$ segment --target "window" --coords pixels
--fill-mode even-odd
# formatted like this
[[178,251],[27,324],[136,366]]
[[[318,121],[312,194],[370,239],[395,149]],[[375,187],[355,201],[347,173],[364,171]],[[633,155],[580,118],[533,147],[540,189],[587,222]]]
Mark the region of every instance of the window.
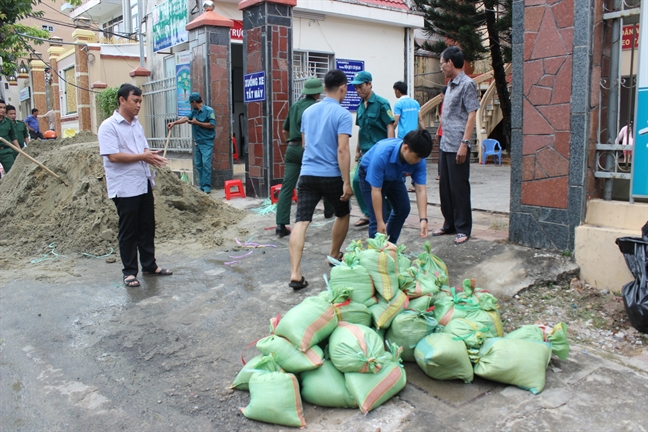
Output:
[[300,51],[293,52],[293,102],[299,99],[303,87],[303,83],[309,78],[316,77],[323,80],[325,75],[333,66],[333,55],[331,54]]
[[49,32],[53,32],[55,27],[43,24],[42,26],[41,24],[41,29]]
[[64,70],[63,74],[65,81],[65,103],[64,103],[66,115],[77,114],[77,101],[76,94],[77,88],[73,85],[75,82],[75,70],[73,66],[69,68]]

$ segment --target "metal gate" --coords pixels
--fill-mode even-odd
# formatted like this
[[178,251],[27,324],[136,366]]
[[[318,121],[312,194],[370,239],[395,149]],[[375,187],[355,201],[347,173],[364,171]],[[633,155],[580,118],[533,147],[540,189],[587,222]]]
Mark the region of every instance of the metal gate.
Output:
[[[612,43],[610,48],[609,79],[601,79],[599,93],[599,100],[608,99],[607,118],[603,117],[599,111],[594,177],[605,179],[604,199],[608,200],[612,199],[613,181],[617,179],[630,180],[631,176],[632,152],[634,148],[632,137],[632,121],[634,117],[634,106],[637,81],[636,72],[637,63],[635,59],[637,53],[634,41],[639,30],[640,0],[614,0],[612,10],[604,9],[603,20],[609,22],[612,35]],[[624,57],[622,53],[629,49],[629,68],[624,72]],[[623,32],[628,31],[630,37],[624,42]],[[608,139],[604,142],[601,138],[604,130]],[[627,42],[628,47],[622,46]],[[628,200],[633,201],[630,195]]]
[[[147,139],[151,149],[164,149],[168,132],[167,127],[168,123],[177,119],[177,104],[176,81],[175,76],[163,79],[149,82],[143,85],[143,102],[148,110],[148,115],[145,116],[145,129],[148,125],[149,136]],[[174,126],[167,150],[177,152],[192,152],[192,135],[191,126],[187,123]]]

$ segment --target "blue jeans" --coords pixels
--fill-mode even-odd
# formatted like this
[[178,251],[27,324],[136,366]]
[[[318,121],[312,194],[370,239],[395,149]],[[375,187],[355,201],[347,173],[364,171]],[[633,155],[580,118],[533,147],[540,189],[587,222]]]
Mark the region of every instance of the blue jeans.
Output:
[[[392,181],[384,181],[382,186],[383,202],[383,217],[387,222],[387,233],[389,241],[395,244],[398,240],[404,224],[410,212],[411,208],[410,202],[406,186],[402,179]],[[377,221],[372,202],[371,191],[372,187],[366,180],[366,171],[360,166],[358,170],[359,183],[362,194],[366,203],[370,221],[368,228],[369,237],[373,238],[377,232]],[[392,208],[390,214],[388,208],[389,203]]]
[[212,160],[213,148],[213,141],[206,142],[197,142],[194,151],[194,166],[198,174],[199,184],[201,190],[208,193],[211,191]]

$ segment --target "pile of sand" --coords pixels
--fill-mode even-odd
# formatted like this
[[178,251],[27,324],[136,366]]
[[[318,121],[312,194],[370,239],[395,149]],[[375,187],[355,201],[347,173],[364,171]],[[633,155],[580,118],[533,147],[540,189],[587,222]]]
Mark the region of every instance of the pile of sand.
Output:
[[[55,242],[57,253],[65,254],[84,253],[102,255],[117,247],[118,218],[114,204],[107,196],[102,158],[99,155],[98,143],[95,134],[84,132],[72,138],[49,141],[35,141],[28,146],[27,152],[61,177],[67,186],[24,157],[18,157],[10,173],[0,180],[0,245],[6,258],[0,260],[0,268],[3,264],[12,265],[10,260],[38,256],[49,251],[48,244]],[[177,176],[167,168],[157,169],[156,186],[154,190],[156,214],[156,242],[179,241],[190,243],[198,242],[208,248],[223,244],[222,234],[228,226],[235,224],[242,219],[244,212],[217,201],[179,180]]]

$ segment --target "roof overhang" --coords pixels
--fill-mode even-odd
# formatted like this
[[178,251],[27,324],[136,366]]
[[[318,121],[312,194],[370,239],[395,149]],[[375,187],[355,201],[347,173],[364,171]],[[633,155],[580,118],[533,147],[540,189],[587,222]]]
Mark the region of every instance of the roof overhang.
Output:
[[74,19],[77,18],[89,18],[91,17],[100,22],[106,21],[122,14],[122,0],[90,0],[70,13],[70,18]]
[[422,15],[406,10],[389,8],[351,2],[331,0],[298,0],[297,5],[293,10],[301,12],[309,12],[333,16],[337,16],[350,19],[387,24],[393,26],[413,28],[422,28],[424,25],[424,20]]

